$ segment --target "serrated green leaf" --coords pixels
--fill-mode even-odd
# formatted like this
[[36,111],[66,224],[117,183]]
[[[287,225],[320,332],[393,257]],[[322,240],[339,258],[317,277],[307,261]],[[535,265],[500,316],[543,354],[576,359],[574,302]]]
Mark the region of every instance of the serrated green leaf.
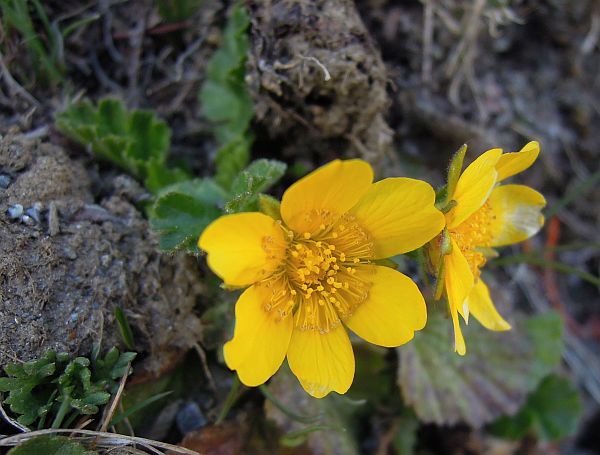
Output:
[[277,160],[259,159],[254,161],[236,177],[232,184],[231,189],[232,193],[237,194],[247,192],[257,193],[266,191],[282,177],[286,170],[286,164]]
[[113,98],[106,98],[99,101],[97,113],[95,120],[98,138],[99,137],[111,135],[120,136],[126,134],[127,118],[127,113],[123,104],[120,100]]
[[148,111],[135,110],[129,115],[128,124],[128,132],[132,140],[132,146],[127,152],[130,157],[145,161],[154,161],[158,163],[164,163],[170,144],[170,140],[171,132],[166,123],[157,119],[156,115],[152,112]]
[[438,311],[429,313],[427,328],[417,334],[412,342],[398,349],[400,360],[398,379],[405,402],[413,406],[421,421],[442,424],[465,422],[477,428],[505,414],[514,414],[525,401],[527,394],[537,386],[541,379],[558,366],[563,348],[560,316],[554,313],[529,318],[508,332],[494,332],[486,330],[474,320],[464,330],[465,336],[469,341],[469,350],[463,358],[452,351],[451,322]]
[[240,136],[230,141],[219,149],[215,158],[216,171],[215,176],[215,181],[225,189],[229,189],[237,175],[243,170],[248,163],[250,158],[250,148],[253,139],[248,136]]
[[181,171],[168,168],[165,164],[170,144],[171,129],[152,112],[140,110],[127,111],[120,99],[106,98],[99,101],[96,108],[87,99],[71,105],[56,115],[56,125],[58,130],[73,140],[90,147],[96,155],[113,163],[148,184],[148,188],[154,192],[159,191],[164,185],[168,185],[182,178]]
[[182,193],[187,194],[209,205],[213,205],[221,208],[229,197],[229,193],[225,190],[213,180],[209,178],[198,178],[175,183],[163,189],[159,195],[160,196],[170,193]]
[[63,436],[40,436],[31,439],[10,450],[7,455],[38,455],[42,454],[47,455],[98,455],[96,451],[87,451],[84,446],[75,441]]
[[275,160],[260,159],[251,163],[246,169],[239,173],[233,182],[231,187],[231,191],[234,196],[225,206],[226,213],[235,213],[245,211],[257,211],[259,208],[258,203],[259,197],[259,193],[267,190],[279,180],[285,172],[286,168],[285,164]]
[[171,192],[159,197],[153,207],[150,223],[152,228],[159,233],[159,247],[164,250],[186,249],[191,252],[199,252],[196,243],[201,233],[208,224],[219,216],[221,212],[218,208],[188,194],[175,192]]
[[[359,450],[350,427],[349,416],[344,398],[331,394],[324,398],[317,400],[306,394],[288,368],[284,365],[271,380],[268,386],[268,391],[278,400],[279,404],[284,406],[292,411],[287,413],[283,412],[269,400],[265,400],[265,412],[268,419],[273,420],[284,434],[283,441],[289,445],[306,443],[313,453],[318,453],[324,455],[358,455]],[[294,414],[299,414],[303,416],[310,416],[314,419],[313,423],[307,424],[289,417]]]
[[550,375],[543,380],[535,391],[529,396],[525,405],[516,415],[501,417],[490,426],[491,432],[498,436],[510,439],[520,439],[533,429],[537,436],[544,441],[553,441],[562,439],[574,433],[583,410],[580,396],[576,388],[568,379],[555,375]]

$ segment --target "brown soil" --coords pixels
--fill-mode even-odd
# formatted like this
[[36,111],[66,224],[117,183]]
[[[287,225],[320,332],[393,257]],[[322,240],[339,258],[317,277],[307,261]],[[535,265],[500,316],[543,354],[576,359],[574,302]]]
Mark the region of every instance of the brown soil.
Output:
[[338,156],[343,149],[351,155],[360,156],[376,164],[381,164],[383,156],[391,147],[391,131],[384,118],[390,103],[386,91],[386,76],[384,64],[352,1],[344,0],[330,0],[308,1],[284,0],[279,2],[257,1],[250,2],[252,21],[251,35],[252,41],[248,79],[255,95],[257,120],[266,129],[271,140],[285,140],[280,154],[305,158],[313,154],[321,157],[318,161]]
[[[128,201],[116,193],[95,202],[90,189],[91,181],[81,163],[71,160],[58,146],[26,140],[16,135],[8,135],[0,141],[0,173],[10,177],[10,186],[0,190],[0,316],[0,366],[12,361],[24,361],[38,357],[47,349],[88,355],[93,343],[101,343],[104,348],[123,344],[114,315],[117,306],[123,309],[134,331],[136,351],[150,353],[146,366],[150,369],[159,369],[173,351],[187,349],[197,341],[201,334],[201,326],[193,311],[200,288],[194,259],[182,256],[168,256],[157,253],[156,243],[142,214]],[[19,203],[31,217],[11,219],[7,210]],[[39,222],[31,209],[35,204],[39,212]]]

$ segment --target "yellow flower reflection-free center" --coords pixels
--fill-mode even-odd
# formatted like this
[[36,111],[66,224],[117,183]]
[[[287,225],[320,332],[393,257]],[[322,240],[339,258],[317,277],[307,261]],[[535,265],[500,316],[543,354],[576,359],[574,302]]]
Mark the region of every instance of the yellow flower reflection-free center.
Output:
[[267,381],[287,358],[290,369],[310,395],[320,398],[331,392],[345,393],[352,383],[355,369],[354,356],[347,329],[370,343],[394,348],[407,342],[426,324],[426,307],[423,297],[412,280],[398,271],[376,264],[378,260],[415,250],[434,238],[444,227],[444,215],[434,207],[435,193],[428,183],[408,178],[391,178],[373,183],[373,172],[369,164],[361,160],[336,160],[320,168],[293,184],[282,196],[279,220],[257,212],[226,215],[209,224],[199,239],[199,247],[207,252],[207,263],[228,286],[247,287],[236,302],[234,335],[224,346],[224,359],[229,368],[236,370],[242,383],[253,387]]
[[[332,224],[321,224],[315,235],[308,232],[298,235],[282,227],[291,241],[286,251],[285,264],[279,273],[286,274],[285,280],[289,291],[289,299],[283,304],[274,296],[273,300],[265,305],[265,310],[277,309],[281,318],[293,311],[297,300],[299,302],[296,314],[296,326],[304,330],[317,330],[321,333],[326,333],[335,328],[345,319],[352,315],[355,309],[368,298],[369,283],[356,276],[356,264],[367,264],[374,256],[373,244],[365,231],[349,214]],[[321,214],[320,218],[325,221],[328,217]],[[296,295],[302,298],[295,300]]]

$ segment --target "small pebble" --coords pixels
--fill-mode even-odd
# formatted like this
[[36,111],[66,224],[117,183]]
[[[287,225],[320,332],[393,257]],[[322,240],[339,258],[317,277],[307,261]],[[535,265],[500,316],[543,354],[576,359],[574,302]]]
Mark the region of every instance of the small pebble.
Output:
[[32,206],[25,211],[25,215],[28,216],[36,222],[34,223],[39,223],[40,221],[40,212],[42,207],[41,203],[37,202]]
[[77,254],[74,249],[67,245],[63,249],[65,256],[70,259],[73,260],[77,259]]
[[6,189],[7,188],[8,188],[11,183],[11,177],[5,174],[0,174],[0,188]]
[[26,225],[31,226],[35,225],[36,223],[36,221],[30,216],[26,214],[21,217],[21,222]]
[[8,207],[7,213],[10,218],[14,220],[15,219],[20,219],[23,214],[23,206],[20,204],[14,204]]
[[176,416],[177,427],[182,434],[186,434],[192,431],[200,429],[207,424],[207,420],[197,403],[193,401],[189,401],[181,407]]

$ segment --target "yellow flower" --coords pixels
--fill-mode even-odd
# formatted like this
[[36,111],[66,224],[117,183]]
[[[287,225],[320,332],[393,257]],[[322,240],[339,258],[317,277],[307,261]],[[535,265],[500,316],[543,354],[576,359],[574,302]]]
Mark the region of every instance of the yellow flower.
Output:
[[459,322],[458,313],[467,323],[470,313],[488,329],[498,331],[509,330],[510,326],[498,313],[490,297],[489,290],[480,276],[480,270],[485,264],[488,257],[493,256],[495,252],[492,248],[518,243],[536,234],[545,223],[541,211],[546,201],[540,193],[524,185],[499,185],[500,182],[530,167],[539,155],[539,144],[531,141],[518,152],[503,154],[501,149],[492,149],[479,156],[460,176],[453,189],[449,183],[447,201],[455,201],[455,205],[446,213],[446,229],[439,237],[430,243],[430,257],[435,268],[440,266],[440,256],[443,256],[442,277],[453,323],[455,339],[455,351],[462,355],[467,351]]
[[409,341],[426,323],[426,309],[423,297],[412,280],[398,271],[375,264],[375,260],[414,250],[432,239],[444,226],[444,217],[434,206],[435,193],[428,183],[407,178],[390,178],[372,184],[373,172],[369,164],[361,160],[336,160],[318,169],[292,185],[282,197],[280,221],[260,213],[243,213],[223,216],[209,225],[200,237],[199,246],[208,253],[207,261],[212,270],[229,286],[249,286],[236,302],[236,322],[233,339],[224,345],[224,355],[227,366],[237,371],[242,383],[251,387],[264,383],[277,371],[286,356],[291,369],[307,392],[315,397],[323,397],[332,391],[345,394],[352,382],[355,368],[353,352],[346,327],[367,341],[382,346],[395,347]]

